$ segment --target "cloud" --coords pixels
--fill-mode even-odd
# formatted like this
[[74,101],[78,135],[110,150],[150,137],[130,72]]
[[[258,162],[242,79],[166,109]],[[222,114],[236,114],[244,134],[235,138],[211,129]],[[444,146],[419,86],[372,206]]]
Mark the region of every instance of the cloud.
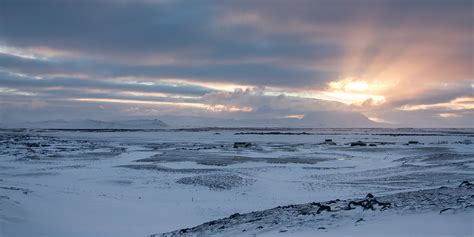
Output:
[[[189,102],[213,105],[224,114],[240,108],[253,108],[234,112],[233,116],[286,116],[299,115],[319,110],[353,110],[387,121],[410,123],[403,115],[420,117],[441,124],[447,119],[465,124],[463,119],[471,113],[471,109],[451,115],[450,102],[459,98],[472,96],[473,84],[473,2],[469,0],[417,0],[351,1],[307,0],[285,1],[281,0],[205,1],[122,1],[94,0],[78,1],[66,0],[24,1],[2,1],[0,17],[0,94],[4,104],[29,101],[33,95],[45,103],[38,108],[47,111],[50,105],[62,112],[65,108],[54,104],[65,98],[91,98],[120,101],[154,101],[180,103]],[[68,101],[68,106],[80,108],[92,106],[84,101]],[[422,111],[402,111],[398,109],[423,105],[427,108]],[[448,104],[441,113],[435,104]],[[345,81],[344,87],[336,88],[330,86]],[[256,89],[231,91],[238,87]],[[337,101],[353,105],[324,101],[317,99]],[[116,106],[125,111],[123,103]]]
[[286,96],[282,94],[274,96],[264,94],[265,90],[264,88],[257,88],[244,90],[238,89],[233,92],[215,92],[204,95],[201,100],[203,103],[210,104],[222,104],[232,106],[242,106],[252,108],[252,113],[245,114],[242,116],[263,117],[269,118],[274,117],[284,117],[296,114],[302,115],[322,111],[353,111],[350,107],[338,102],[327,101],[315,99],[300,98],[291,96]]
[[[45,76],[52,75],[65,75],[69,74],[76,75],[89,75],[89,77],[143,77],[160,79],[177,78],[197,81],[237,83],[258,85],[302,87],[308,85],[308,83],[315,84],[310,81],[319,78],[323,80],[328,77],[328,73],[320,73],[305,69],[297,69],[287,68],[265,63],[211,64],[181,65],[134,65],[114,64],[106,62],[93,60],[86,61],[78,60],[63,60],[58,62],[54,60],[39,60],[19,57],[11,55],[0,54],[0,67],[7,71]],[[288,85],[288,78],[291,78],[292,84]]]
[[122,91],[142,92],[187,95],[202,95],[214,91],[214,90],[202,87],[189,85],[177,85],[161,84],[147,83],[132,81],[103,80],[93,79],[69,78],[56,78],[58,77],[37,79],[13,75],[5,73],[0,73],[0,87],[4,87],[26,89],[32,89],[38,91],[50,88],[57,88],[93,90],[96,89]]

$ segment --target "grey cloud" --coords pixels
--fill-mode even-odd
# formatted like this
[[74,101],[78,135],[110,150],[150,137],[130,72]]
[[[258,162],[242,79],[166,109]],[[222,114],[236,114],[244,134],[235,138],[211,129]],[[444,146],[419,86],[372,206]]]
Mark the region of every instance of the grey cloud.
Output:
[[473,5],[472,1],[468,0],[455,0],[451,1],[437,0],[385,0],[381,1],[377,0],[362,0],[358,1],[348,0],[341,0],[337,1],[329,0],[298,0],[289,2],[284,0],[263,0],[259,1],[245,0],[243,1],[231,2],[232,8],[237,10],[257,12],[263,17],[279,23],[287,21],[304,22],[314,23],[315,26],[322,25],[343,26],[364,21],[377,20],[377,23],[385,27],[394,27],[409,23],[414,26],[424,25],[424,27],[445,27],[445,25],[469,28],[473,24],[472,20],[474,17],[471,13],[471,9]]
[[408,99],[400,98],[385,106],[399,107],[405,105],[430,104],[442,103],[446,103],[457,98],[462,97],[472,97],[474,94],[474,89],[471,85],[473,86],[474,80],[459,80],[458,81],[449,83],[450,84],[444,87],[441,83],[438,88],[432,89],[429,93],[418,95],[417,97]]
[[[143,1],[60,1],[56,0],[40,1],[3,1],[0,25],[0,41],[19,47],[46,46],[68,50],[133,57],[154,54],[168,54],[179,55],[183,58],[239,58],[251,56],[270,56],[296,59],[302,57],[310,59],[327,55],[328,48],[332,55],[337,54],[338,48],[337,42],[328,42],[322,47],[309,42],[305,35],[299,35],[287,28],[290,23],[303,23],[337,32],[343,32],[356,23],[370,20],[377,21],[381,29],[393,30],[402,27],[422,26],[423,29],[433,27],[472,29],[473,19],[471,12],[472,1],[457,0],[451,1],[429,1],[425,0],[413,1],[351,1],[347,0],[337,1],[322,0],[276,1]],[[263,33],[251,26],[215,24],[220,21],[223,12],[255,12],[267,21],[274,24],[280,31]],[[266,48],[262,47],[262,42],[268,42]]]
[[173,8],[174,3],[161,3],[149,1],[61,1],[54,0],[50,1],[21,1],[2,1],[2,40],[20,46],[43,46],[47,45],[67,49],[71,48],[89,51],[100,49],[104,51],[135,51],[147,52],[153,49],[166,50],[186,50],[186,46],[195,47],[197,43],[205,41],[200,35],[206,38],[202,28],[206,24],[199,24],[207,19],[207,11],[198,4],[193,4],[192,8],[177,6]]
[[249,107],[253,109],[253,113],[245,113],[245,115],[257,117],[260,116],[269,118],[272,117],[278,117],[297,114],[311,114],[312,112],[325,111],[352,111],[352,109],[344,104],[337,102],[326,101],[314,99],[305,99],[283,95],[275,96],[270,96],[264,95],[257,89],[253,90],[247,89],[249,90],[237,90],[233,92],[216,92],[207,94],[202,97],[201,102],[209,104],[221,104],[240,107]]
[[[468,32],[472,29],[471,1],[444,1],[306,1],[201,1],[197,2],[181,1],[26,1],[3,1],[0,25],[0,41],[15,47],[47,47],[89,54],[99,54],[103,60],[84,59],[77,62],[49,62],[42,65],[16,63],[7,66],[33,71],[82,71],[105,75],[141,75],[161,77],[179,77],[193,80],[253,83],[257,85],[281,85],[292,87],[323,84],[329,80],[334,80],[341,72],[341,68],[309,70],[300,66],[319,64],[343,57],[344,46],[339,41],[349,36],[347,31],[360,21],[375,21],[381,36],[400,28],[420,27],[422,33],[427,28],[439,27],[451,29],[463,29]],[[226,25],[222,18],[223,13],[240,12],[255,12],[264,20],[280,30],[263,31],[250,23],[246,25]],[[150,56],[168,56],[178,60],[171,64],[145,66],[115,63],[117,58],[123,59],[146,58]],[[371,44],[373,48],[365,50],[369,59],[388,44],[386,37],[381,37]],[[292,24],[305,24],[323,29],[317,33],[292,31]],[[246,61],[257,58],[271,58],[269,63],[250,63]],[[328,40],[315,43],[314,38],[326,38],[328,34],[337,34],[338,41],[333,36]],[[465,54],[460,56],[469,60],[472,54]],[[210,63],[197,63],[188,60],[199,60]],[[222,65],[225,61],[234,61]]]
[[[162,3],[149,1],[53,1],[7,1],[3,3],[0,26],[1,32],[0,40],[17,47],[38,47],[45,46],[94,54],[99,52],[105,54],[129,57],[162,54],[177,55],[182,58],[200,58],[204,57],[215,58],[239,58],[249,56],[277,56],[296,57],[319,54],[322,49],[314,48],[303,40],[288,35],[263,39],[252,37],[252,29],[231,29],[216,26],[215,21],[220,21],[216,17],[219,10],[229,8],[225,1],[202,1],[198,2],[180,1],[166,1]],[[269,42],[262,48],[261,41]]]
[[474,115],[474,110],[456,111],[456,114],[460,117],[444,118],[439,115],[439,113],[447,112],[445,111],[422,110],[416,111],[402,111],[390,109],[383,110],[377,112],[382,115],[386,118],[390,118],[387,120],[392,123],[392,126],[400,127],[401,126],[424,127],[434,128],[437,127],[467,127],[471,128],[474,127],[474,122],[471,120]]
[[163,84],[145,85],[132,83],[134,84],[114,81],[71,78],[53,78],[35,79],[27,78],[11,75],[4,73],[0,73],[0,86],[12,88],[32,88],[36,90],[39,90],[43,88],[54,87],[76,88],[89,89],[97,89],[116,90],[125,91],[165,93],[187,95],[201,95],[215,91],[203,87],[183,85],[176,86]]
[[7,71],[37,75],[45,75],[58,73],[71,74],[87,74],[93,77],[132,77],[171,78],[178,78],[197,81],[220,82],[232,82],[238,84],[299,87],[317,84],[335,76],[333,72],[322,72],[305,69],[298,69],[283,67],[266,63],[248,63],[226,64],[208,64],[186,65],[158,65],[154,66],[144,65],[133,65],[115,64],[99,61],[66,60],[58,62],[53,61],[28,59],[18,57],[4,54],[0,54],[0,67]]

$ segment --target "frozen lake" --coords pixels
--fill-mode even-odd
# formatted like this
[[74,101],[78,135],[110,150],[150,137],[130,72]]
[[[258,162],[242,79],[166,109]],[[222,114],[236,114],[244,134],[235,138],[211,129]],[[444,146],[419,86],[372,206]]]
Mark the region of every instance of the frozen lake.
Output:
[[[246,213],[287,205],[364,197],[369,193],[379,196],[389,196],[405,192],[445,187],[457,187],[462,181],[474,181],[474,129],[169,129],[156,130],[0,130],[0,236],[146,236],[191,227],[238,213]],[[352,233],[380,235],[380,232],[367,232],[378,226],[395,229],[397,225],[388,225],[387,222],[396,223],[403,229],[403,221],[433,218],[439,229],[448,228],[453,232],[445,232],[423,225],[412,226],[406,230],[419,234],[472,236],[474,217],[470,198],[451,208],[459,211],[439,214],[442,208],[435,205],[422,211],[409,211],[383,215],[378,219],[360,224],[342,219],[317,230],[313,225],[292,226],[294,222],[281,223],[274,227],[242,232],[200,233],[200,235],[285,236],[310,236],[317,231],[320,235],[337,236]]]

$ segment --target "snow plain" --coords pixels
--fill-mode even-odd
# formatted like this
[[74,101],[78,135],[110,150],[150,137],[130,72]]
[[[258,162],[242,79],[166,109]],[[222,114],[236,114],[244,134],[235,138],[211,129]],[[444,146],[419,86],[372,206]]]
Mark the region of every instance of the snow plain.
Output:
[[[0,236],[148,236],[196,226],[206,222],[227,217],[235,213],[248,213],[287,205],[362,198],[371,193],[377,197],[412,191],[458,186],[461,182],[474,180],[474,134],[474,129],[218,129],[110,130],[0,130]],[[320,236],[379,236],[383,233],[393,236],[473,236],[474,211],[469,200],[460,206],[452,207],[454,211],[440,214],[442,208],[433,200],[432,208],[419,211],[411,206],[396,212],[384,211],[362,211],[365,217],[363,223],[352,220],[360,215],[332,221],[319,230],[317,217],[309,217],[312,224],[299,225],[293,222],[281,223],[270,228],[264,227],[243,232],[234,227],[233,232],[217,231],[183,234],[193,236],[314,236],[316,232]],[[251,147],[233,148],[234,142],[249,142]],[[351,147],[350,142],[362,141],[367,147]],[[408,144],[411,140],[419,143]]]

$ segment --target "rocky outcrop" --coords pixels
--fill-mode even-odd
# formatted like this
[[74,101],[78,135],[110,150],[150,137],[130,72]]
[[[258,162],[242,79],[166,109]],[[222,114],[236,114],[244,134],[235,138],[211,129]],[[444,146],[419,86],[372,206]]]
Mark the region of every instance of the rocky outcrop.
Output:
[[[325,229],[329,226],[333,226],[335,222],[339,220],[343,223],[356,223],[367,220],[361,217],[360,213],[370,212],[373,213],[389,211],[396,214],[402,214],[408,212],[434,211],[442,214],[447,211],[461,211],[474,207],[474,190],[470,181],[466,181],[456,187],[442,187],[434,189],[406,192],[377,197],[370,193],[361,199],[338,200],[338,199],[325,202],[315,202],[304,204],[281,206],[261,211],[257,211],[244,214],[237,213],[233,214],[228,217],[208,222],[195,227],[178,230],[172,232],[150,235],[154,237],[202,236],[223,235],[221,236],[232,235],[229,233],[261,233],[271,230],[280,229],[280,232],[286,232],[293,227],[304,225],[316,229]],[[350,222],[344,220],[353,220]]]

